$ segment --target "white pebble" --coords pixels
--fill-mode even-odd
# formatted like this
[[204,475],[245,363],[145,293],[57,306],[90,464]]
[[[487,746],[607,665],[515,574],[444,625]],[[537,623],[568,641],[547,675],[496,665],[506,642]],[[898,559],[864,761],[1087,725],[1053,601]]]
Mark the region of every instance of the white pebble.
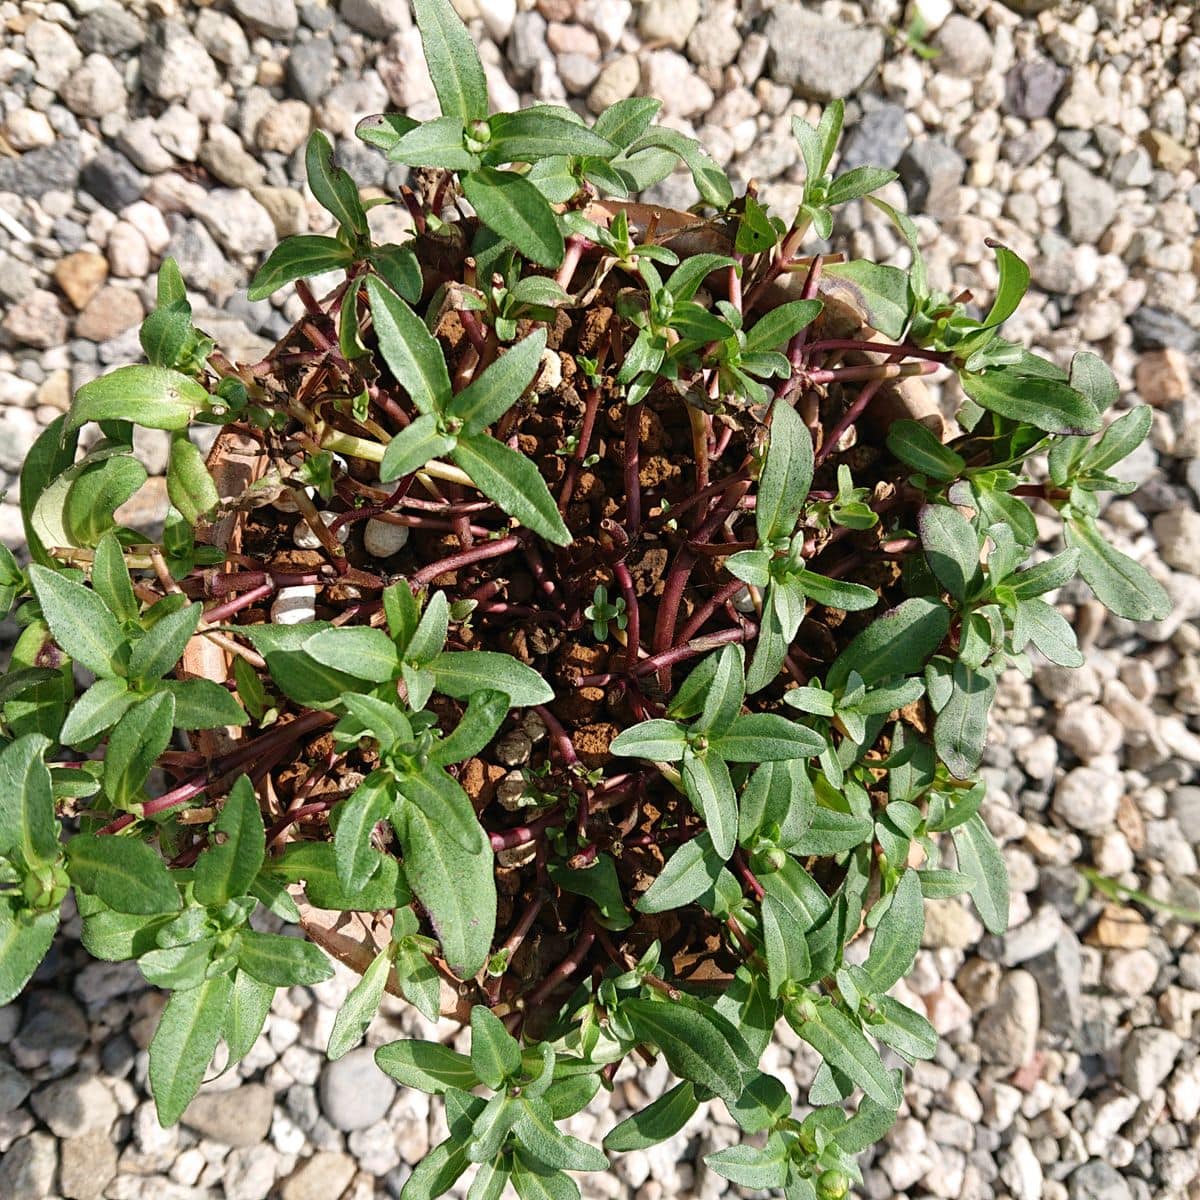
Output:
[[750,594],[748,587],[743,586],[732,598],[733,607],[739,612],[745,614],[750,614],[756,611],[754,602]]
[[377,558],[386,558],[399,552],[406,544],[409,538],[410,531],[408,526],[386,522],[372,517],[367,521],[364,531],[364,546],[368,553]]
[[[322,543],[312,530],[307,521],[302,519],[296,526],[293,533],[293,541],[296,547],[303,550],[316,550],[320,548]],[[337,528],[335,535],[339,543],[344,544],[347,540],[349,533],[348,525],[343,524]],[[321,519],[328,528],[337,519],[337,515],[332,513],[320,513]]]
[[[289,491],[285,489],[272,501],[273,505],[278,511],[286,513],[293,513],[299,510]],[[311,498],[316,494],[314,488],[309,487],[304,489],[306,495]]]
[[270,613],[272,622],[281,625],[294,625],[315,621],[315,603],[317,590],[315,585],[299,585],[281,588],[272,604]]

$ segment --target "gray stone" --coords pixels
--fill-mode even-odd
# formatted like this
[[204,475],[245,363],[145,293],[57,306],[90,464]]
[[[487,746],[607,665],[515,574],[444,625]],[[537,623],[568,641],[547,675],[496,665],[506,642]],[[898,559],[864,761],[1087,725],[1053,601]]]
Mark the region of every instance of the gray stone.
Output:
[[547,23],[544,17],[535,11],[517,13],[506,49],[506,59],[513,69],[519,72],[530,71],[541,62],[551,61],[553,56],[546,40]]
[[1048,1032],[1069,1037],[1079,1029],[1082,1015],[1081,955],[1079,943],[1072,930],[1062,925],[1057,939],[1051,947],[1043,953],[1025,962],[1024,967],[1035,977],[1038,987],[1043,1026]]
[[56,295],[48,290],[35,289],[11,308],[0,324],[0,328],[19,343],[41,349],[45,349],[59,344],[65,339],[67,331],[67,320]]
[[111,1092],[98,1077],[75,1074],[48,1084],[33,1093],[30,1103],[37,1116],[60,1138],[98,1131],[107,1134],[118,1114],[116,1101]]
[[1142,306],[1134,310],[1128,319],[1134,338],[1134,344],[1137,349],[1175,348],[1187,353],[1193,353],[1200,349],[1200,332],[1193,328],[1184,317],[1168,310],[1149,306]]
[[953,213],[955,198],[963,180],[965,165],[963,158],[950,146],[938,138],[929,137],[913,143],[905,150],[896,166],[908,197],[910,212],[928,212],[934,215]]
[[1156,1090],[1169,1075],[1183,1046],[1183,1040],[1171,1030],[1151,1027],[1134,1029],[1126,1039],[1121,1051],[1120,1065],[1121,1083],[1145,1102],[1151,1100]]
[[1039,57],[1020,61],[1009,70],[1005,77],[1005,92],[1001,106],[1003,111],[1026,120],[1035,120],[1049,115],[1068,76],[1068,71],[1048,59]]
[[314,37],[294,45],[286,65],[287,87],[289,94],[314,106],[325,94],[330,84],[335,62],[332,42],[327,37]]
[[1186,840],[1192,845],[1200,845],[1200,787],[1192,786],[1180,786],[1168,796],[1168,810],[1177,822]]
[[1200,573],[1200,514],[1188,506],[1177,506],[1157,515],[1154,519],[1152,527],[1163,560],[1174,568],[1195,575]]
[[1031,918],[1008,932],[1003,939],[1002,962],[1007,966],[1015,966],[1043,954],[1052,948],[1064,931],[1064,926],[1060,915],[1052,905],[1046,904],[1038,909]]
[[57,1053],[77,1053],[88,1040],[89,1028],[83,1009],[67,994],[51,991],[37,991],[26,996],[25,1019],[12,1043],[13,1048],[27,1057]]
[[245,188],[216,189],[208,194],[204,206],[197,214],[213,236],[232,256],[243,256],[267,252],[274,246],[276,239],[274,225],[266,209]]
[[117,1150],[109,1133],[96,1129],[79,1136],[68,1136],[62,1142],[60,1148],[59,1193],[68,1200],[100,1200],[117,1171]]
[[342,19],[352,27],[372,37],[384,39],[411,27],[411,19],[408,0],[343,0],[340,9]]
[[1076,244],[1095,244],[1110,225],[1118,207],[1118,197],[1114,187],[1071,158],[1064,156],[1058,159],[1056,172],[1062,184],[1067,233]]
[[265,169],[244,147],[236,133],[224,126],[212,126],[209,131],[209,136],[200,146],[199,157],[202,164],[221,182],[232,188],[250,188],[258,186],[264,181]]
[[968,78],[980,78],[988,73],[994,58],[994,45],[986,29],[980,24],[963,15],[957,13],[949,15],[935,36],[934,45],[940,52],[935,64],[937,69]]
[[228,65],[237,65],[249,58],[249,48],[246,36],[241,27],[234,18],[227,14],[213,9],[203,9],[197,17],[194,29],[196,37],[215,60]]
[[105,6],[86,13],[81,19],[76,31],[75,40],[84,53],[98,53],[114,57],[123,55],[137,48],[145,37],[144,27],[137,17],[119,7]]
[[354,1050],[337,1060],[326,1064],[320,1077],[319,1095],[322,1111],[333,1126],[344,1132],[365,1129],[382,1118],[389,1108],[396,1091],[395,1084],[376,1065],[372,1051],[364,1047]]
[[849,169],[864,165],[893,169],[900,160],[909,141],[905,111],[900,105],[884,104],[867,112],[847,130],[840,159],[842,168]]
[[133,164],[138,170],[151,174],[158,174],[171,168],[175,163],[174,158],[162,143],[158,135],[155,119],[147,116],[125,123],[115,139],[117,147]]
[[71,192],[78,186],[81,154],[78,139],[60,139],[50,146],[29,151],[15,158],[0,158],[0,191],[12,192],[24,197],[37,198],[52,190]]
[[799,4],[787,3],[776,6],[770,14],[765,31],[770,47],[770,68],[773,78],[805,96],[824,101],[851,96],[864,85],[882,61],[885,44],[883,31],[875,27],[857,27],[816,17]]
[[141,196],[146,184],[146,178],[137,170],[126,156],[103,145],[91,160],[82,167],[79,179],[80,186],[110,211],[117,212],[138,200]]
[[1092,1160],[1077,1168],[1071,1175],[1068,1182],[1070,1200],[1132,1200],[1132,1193],[1127,1182],[1113,1167],[1099,1160]]
[[33,1132],[16,1140],[0,1158],[0,1195],[13,1200],[42,1200],[53,1193],[58,1161],[57,1145],[52,1137],[40,1132]]
[[30,1091],[31,1085],[24,1075],[5,1061],[0,1060],[0,1115],[6,1114],[21,1106]]
[[296,32],[299,21],[295,0],[232,0],[232,11],[248,28],[270,38],[288,39]]
[[157,98],[168,101],[185,99],[198,88],[215,86],[219,81],[217,69],[204,47],[180,20],[165,20],[152,23],[149,36],[143,47],[140,59],[142,84]]
[[1027,1063],[1035,1052],[1040,1019],[1039,994],[1035,978],[1028,971],[1016,970],[1007,974],[1000,984],[995,1002],[983,1013],[977,1024],[975,1039],[985,1062],[1015,1069]]
[[182,1117],[182,1122],[213,1140],[232,1147],[247,1147],[260,1144],[266,1139],[271,1123],[274,1102],[271,1090],[260,1084],[248,1084],[241,1087],[222,1091],[201,1091],[189,1104]]
[[25,31],[25,49],[36,65],[34,76],[35,83],[56,92],[78,65],[82,57],[69,32],[60,23],[39,19],[32,22]]
[[182,273],[189,285],[222,298],[229,295],[237,284],[238,272],[227,262],[224,254],[202,222],[196,219],[184,219],[175,216],[169,223],[172,229],[172,240],[167,252],[176,259]]

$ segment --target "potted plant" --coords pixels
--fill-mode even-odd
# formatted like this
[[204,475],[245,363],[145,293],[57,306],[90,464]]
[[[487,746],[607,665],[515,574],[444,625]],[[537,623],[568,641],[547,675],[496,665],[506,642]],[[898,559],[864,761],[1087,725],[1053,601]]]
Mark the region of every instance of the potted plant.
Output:
[[[833,208],[893,179],[873,167],[832,174],[843,107],[793,125],[808,172],[800,211],[785,221],[731,184],[694,141],[653,123],[656,100],[623,100],[589,126],[556,105],[490,115],[482,66],[447,0],[414,0],[443,116],[423,124],[395,114],[365,122],[359,136],[419,173],[402,195],[415,231],[402,246],[373,243],[365,204],[319,132],[308,144],[309,183],[337,233],[286,238],[257,273],[252,297],[294,285],[305,314],[261,363],[231,364],[193,323],[182,278],[168,260],[141,337],[149,365],[122,367],[86,385],[33,448],[20,480],[31,565],[0,555],[0,604],[23,628],[0,689],[0,1003],[20,992],[48,948],[71,888],[92,955],[131,960],[170,995],[150,1049],[150,1083],[164,1124],[179,1118],[220,1046],[234,1063],[258,1038],[276,987],[315,983],[331,972],[321,945],[362,972],[333,1028],[332,1056],[358,1043],[386,988],[471,1026],[470,1054],[420,1040],[381,1046],[377,1062],[400,1082],[444,1095],[451,1134],[413,1173],[404,1196],[435,1197],[476,1166],[470,1197],[578,1195],[572,1175],[674,1134],[704,1102],[721,1099],[746,1136],[706,1164],[736,1184],[803,1197],[843,1197],[857,1175],[854,1156],[887,1131],[901,1102],[901,1075],[884,1061],[932,1056],[933,1028],[890,995],[921,943],[923,898],[969,894],[990,931],[1005,929],[1008,888],[977,775],[998,674],[1037,651],[1064,667],[1083,663],[1068,621],[1044,598],[1080,573],[1107,607],[1130,619],[1165,615],[1163,590],[1098,532],[1096,493],[1131,490],[1110,472],[1148,433],[1148,408],[1105,421],[1118,389],[1099,359],[1080,353],[1066,371],[999,336],[1029,281],[1020,258],[996,244],[999,288],[985,315],[929,286],[912,222],[877,199],[913,248],[910,270],[806,251],[807,237],[830,238]],[[627,1059],[662,1056],[680,1082],[593,1147],[561,1131]],[[118,524],[113,514],[147,479],[131,450],[133,425],[170,431],[169,515],[157,542]],[[781,1018],[823,1058],[803,1110],[758,1062]],[[694,213],[671,213],[630,201],[683,160],[702,198]],[[935,371],[957,379],[960,395],[949,427],[912,386]],[[1063,514],[1066,548],[1049,558],[1035,551],[1034,500]],[[259,905],[310,935],[295,939],[250,926]],[[220,427],[207,463],[188,430]],[[320,300],[304,280],[336,270],[341,280]],[[867,929],[870,951],[846,957],[846,945]]]

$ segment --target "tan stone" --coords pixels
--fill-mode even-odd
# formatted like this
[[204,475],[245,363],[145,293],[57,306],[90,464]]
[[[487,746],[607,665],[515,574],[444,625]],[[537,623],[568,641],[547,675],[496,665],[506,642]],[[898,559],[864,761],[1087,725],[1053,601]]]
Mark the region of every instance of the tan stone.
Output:
[[281,238],[304,232],[308,230],[308,215],[303,195],[297,189],[262,186],[251,190],[252,196],[267,212],[271,219],[277,236]]
[[281,1200],[337,1200],[345,1192],[356,1172],[354,1161],[351,1157],[343,1153],[320,1151],[301,1164],[282,1185],[280,1192]]
[[3,320],[2,329],[18,342],[35,348],[44,349],[61,344],[65,339],[67,331],[67,319],[61,308],[59,299],[54,293],[44,289],[34,289],[11,308]]
[[98,291],[77,318],[75,332],[78,337],[97,342],[103,342],[118,336],[140,322],[144,313],[140,297],[132,289],[109,285]]
[[1175,348],[1165,348],[1144,353],[1138,362],[1135,375],[1137,392],[1143,401],[1156,407],[1165,407],[1186,397],[1190,389],[1190,377],[1187,355]]
[[103,255],[87,251],[79,251],[63,257],[54,267],[54,277],[59,286],[77,310],[83,310],[108,277],[108,263]]
[[1091,944],[1107,948],[1140,949],[1147,945],[1149,938],[1149,928],[1139,913],[1131,907],[1115,904],[1108,904],[1087,938]]
[[69,1200],[99,1200],[117,1170],[117,1153],[109,1135],[101,1130],[93,1130],[85,1135],[63,1139],[60,1148],[61,1159],[60,1163],[59,1192]]
[[37,394],[37,405],[45,405],[60,411],[65,411],[69,408],[71,398],[70,377],[68,370],[62,368],[50,372],[39,388]]
[[1193,152],[1165,132],[1151,129],[1144,132],[1141,140],[1150,153],[1155,164],[1173,173],[1177,173],[1187,167],[1193,156]]

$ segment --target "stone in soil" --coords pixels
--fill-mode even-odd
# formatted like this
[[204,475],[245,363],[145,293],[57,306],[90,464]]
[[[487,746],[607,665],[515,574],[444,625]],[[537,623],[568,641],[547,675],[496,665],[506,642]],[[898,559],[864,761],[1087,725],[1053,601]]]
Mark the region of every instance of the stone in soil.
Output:
[[146,185],[146,180],[125,155],[103,146],[81,169],[79,179],[81,187],[107,209],[113,212],[118,212],[139,199]]
[[248,1147],[262,1142],[269,1132],[273,1111],[274,1099],[270,1089],[260,1084],[253,1083],[223,1091],[201,1091],[189,1105],[182,1116],[183,1123],[215,1141],[234,1147]]
[[885,43],[882,30],[871,26],[858,27],[817,17],[799,4],[787,3],[776,6],[771,12],[765,30],[768,41],[771,73],[776,81],[794,88],[800,94],[821,101],[850,97],[864,85],[882,61]]
[[332,1125],[343,1132],[365,1129],[383,1117],[392,1103],[396,1090],[395,1083],[376,1066],[372,1051],[364,1047],[352,1051],[341,1058],[325,1065],[320,1077],[319,1096],[322,1111]]
[[1037,984],[1033,975],[1023,969],[1007,973],[1001,983],[995,1001],[977,1022],[975,1039],[985,1062],[1016,1069],[1028,1062],[1034,1054],[1040,1021],[1040,1007]]

